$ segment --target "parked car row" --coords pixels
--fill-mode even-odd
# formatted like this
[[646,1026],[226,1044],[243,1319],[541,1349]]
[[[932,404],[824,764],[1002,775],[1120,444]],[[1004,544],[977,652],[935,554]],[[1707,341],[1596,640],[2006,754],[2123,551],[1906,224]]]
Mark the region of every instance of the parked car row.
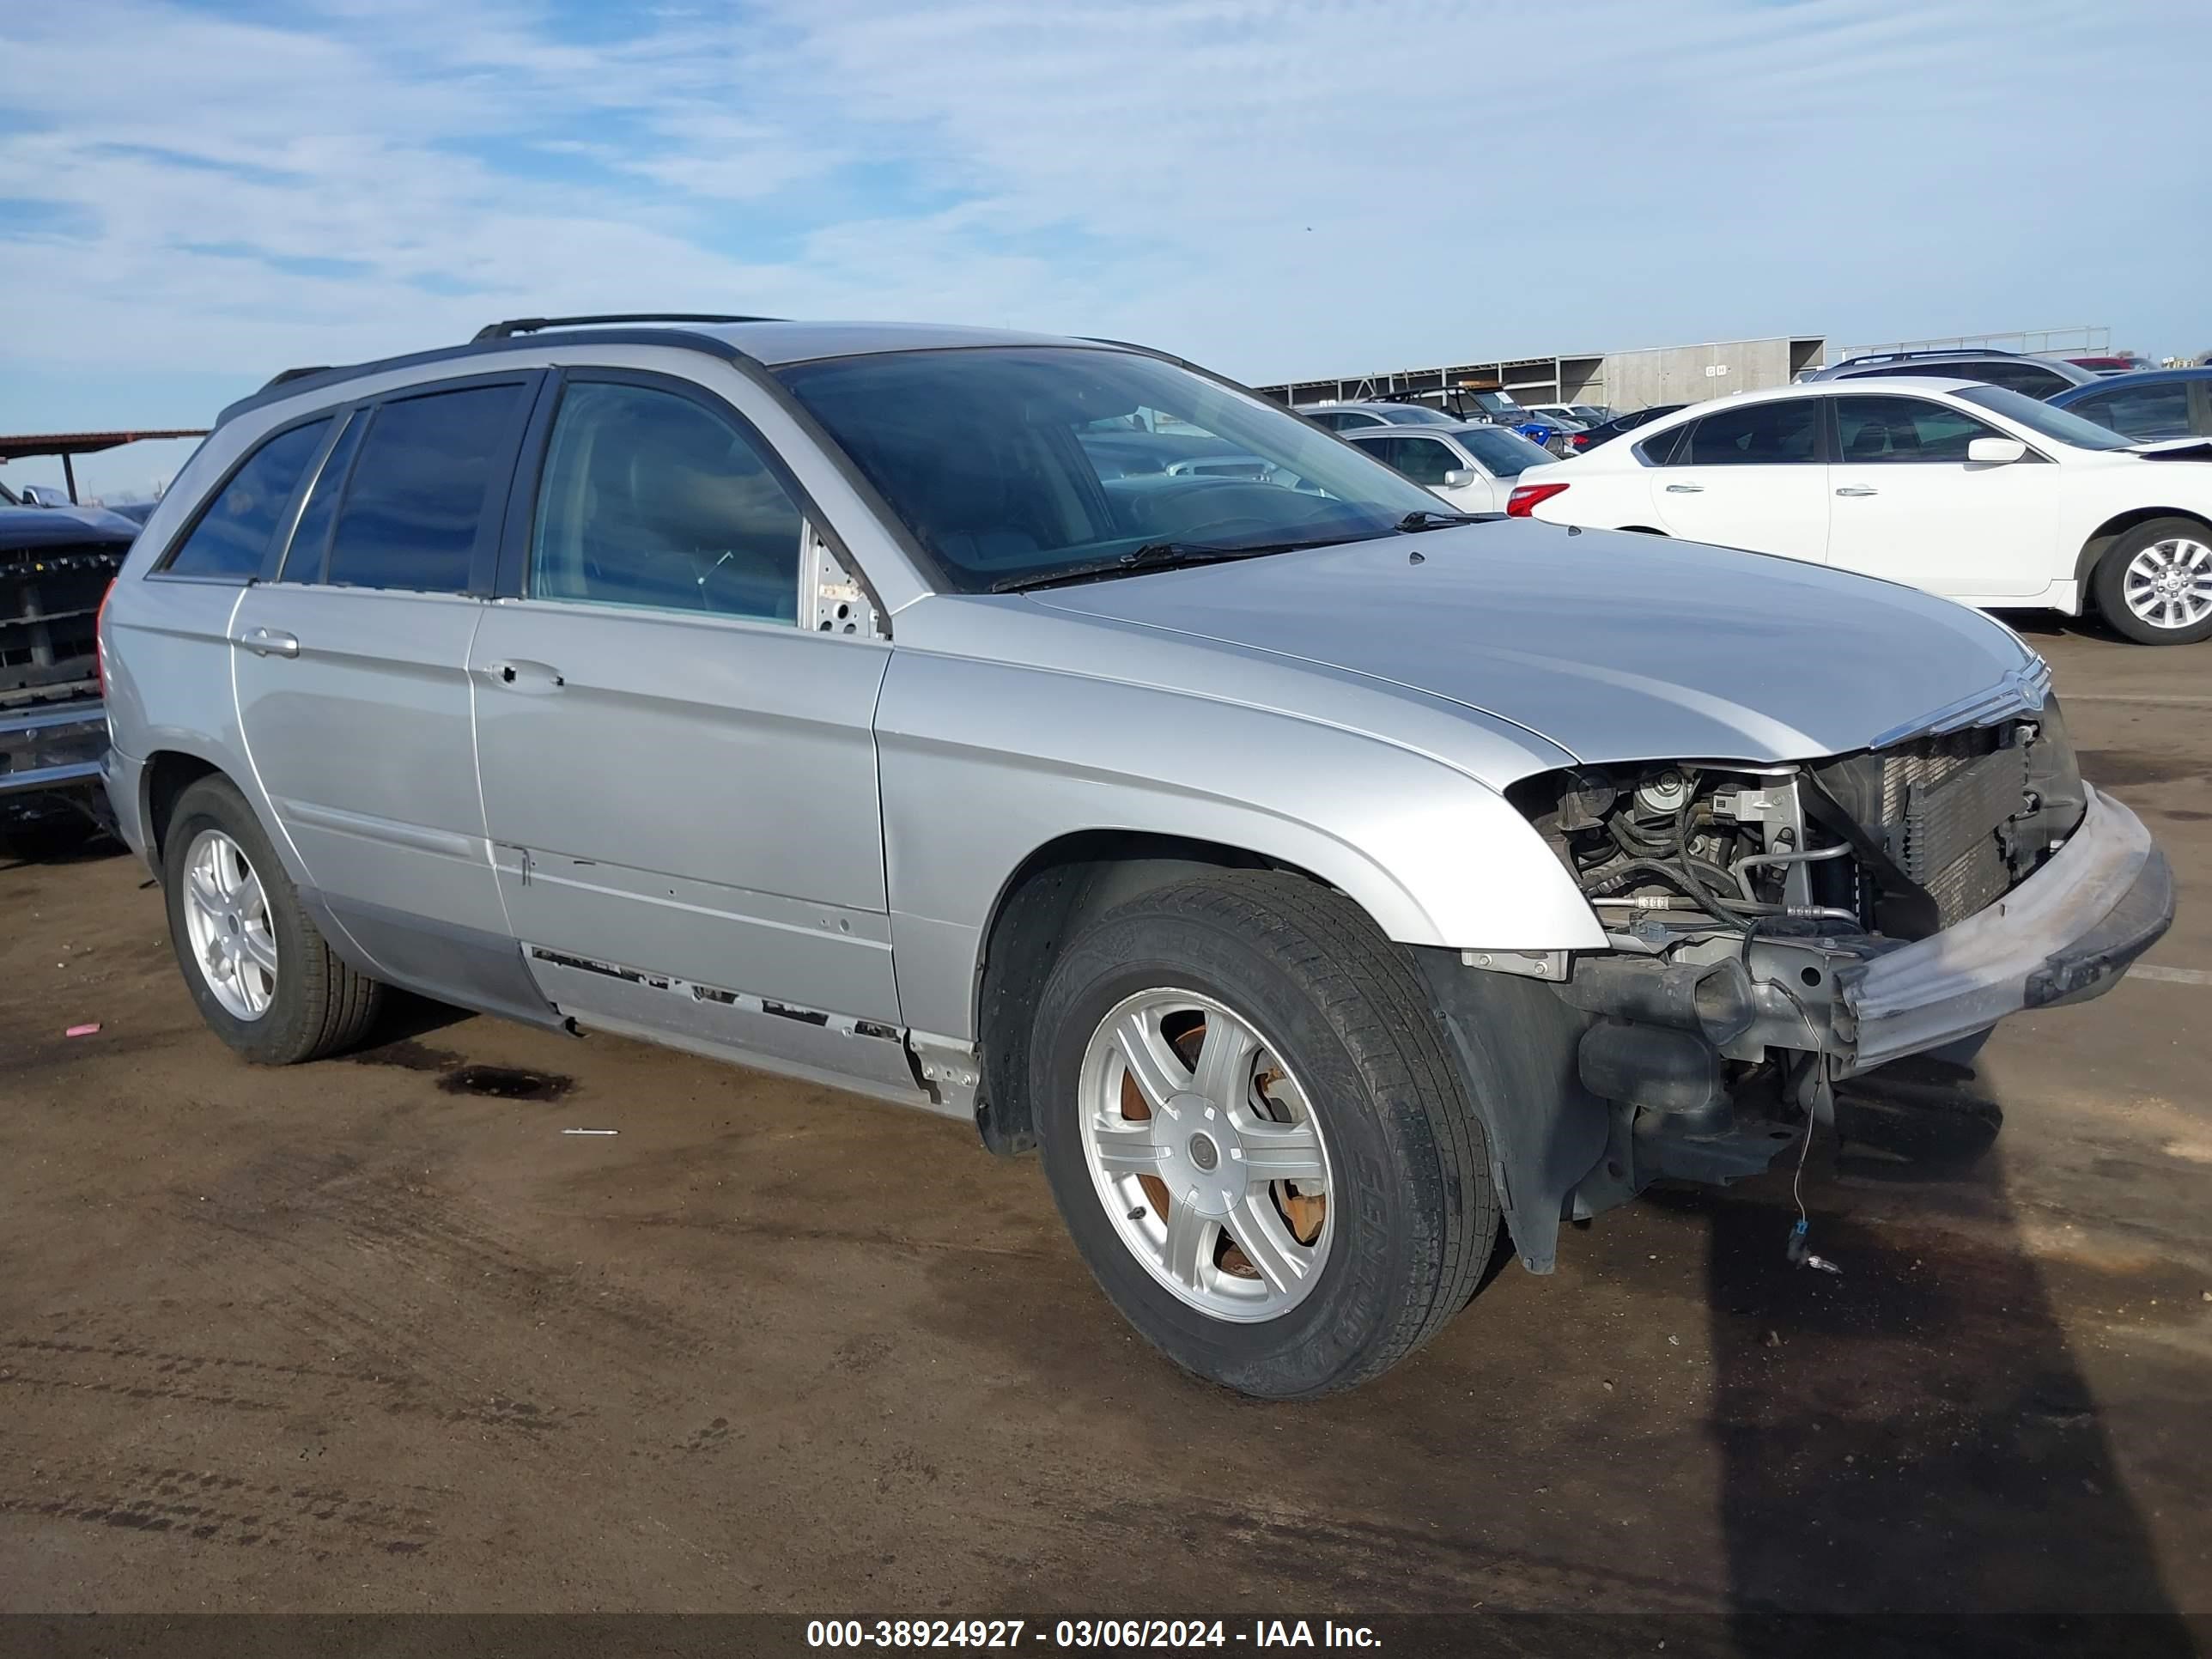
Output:
[[[1193,1373],[1261,1396],[1309,1396],[1372,1378],[1429,1340],[1480,1291],[1502,1232],[1529,1270],[1552,1271],[1560,1233],[1666,1178],[1726,1184],[1795,1158],[1843,1077],[1978,1036],[2009,1013],[2098,995],[2169,925],[2171,872],[2139,820],[2081,779],[2046,665],[2002,625],[1909,587],[1718,549],[1464,515],[1378,460],[1378,447],[1461,492],[1551,473],[1543,504],[1573,499],[1626,441],[1561,464],[1495,424],[1383,420],[1335,437],[1245,391],[1139,347],[983,330],[632,317],[494,324],[467,345],[279,379],[230,409],[153,514],[102,605],[97,632],[114,737],[104,777],[123,836],[161,878],[178,964],[210,1029],[250,1060],[308,1061],[362,1039],[387,985],[550,1028],[598,1028],[791,1073],[969,1120],[995,1152],[1035,1148],[1079,1254],[1135,1328]],[[1841,441],[1874,465],[1925,440],[2033,492],[2038,475],[2186,470],[2135,456],[2030,463],[2085,422],[1930,381],[1829,386],[1651,422],[1650,473],[1729,499],[1772,458],[1808,470],[1821,505],[1840,404],[1922,400],[1934,411],[1853,410]]]
[[1367,402],[1340,401],[1297,406],[1297,412],[1334,431],[1345,432],[1395,424],[1489,424],[1516,431],[1536,445],[1566,454],[1565,434],[1580,428],[1576,421],[1530,410],[1500,391],[1453,387],[1437,391],[1403,393]]

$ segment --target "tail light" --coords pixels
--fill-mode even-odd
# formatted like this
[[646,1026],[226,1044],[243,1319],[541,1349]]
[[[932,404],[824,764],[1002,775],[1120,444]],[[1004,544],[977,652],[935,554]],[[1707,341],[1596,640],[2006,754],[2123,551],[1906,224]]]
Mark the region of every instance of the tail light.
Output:
[[1508,517],[1529,518],[1537,506],[1565,492],[1571,486],[1565,482],[1519,485],[1511,490],[1506,507]]
[[106,658],[106,633],[105,618],[107,606],[114,591],[115,584],[112,579],[105,590],[95,616],[95,662],[101,696],[104,702],[109,695],[108,673]]

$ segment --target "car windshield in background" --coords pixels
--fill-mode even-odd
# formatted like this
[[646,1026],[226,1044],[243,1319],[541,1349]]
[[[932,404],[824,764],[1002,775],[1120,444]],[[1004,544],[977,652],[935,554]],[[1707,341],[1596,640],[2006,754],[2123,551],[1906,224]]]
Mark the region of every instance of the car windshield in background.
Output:
[[1464,430],[1457,434],[1458,442],[1495,477],[1514,477],[1531,465],[1547,463],[1554,459],[1547,451],[1516,431],[1504,428],[1483,428]]
[[2012,390],[1995,386],[1981,386],[1959,391],[1960,398],[1989,410],[2047,437],[2079,448],[2108,451],[2127,449],[2137,441],[2085,418]]
[[1456,423],[1455,418],[1445,411],[1424,404],[1401,404],[1378,411],[1389,423],[1401,425],[1436,424],[1449,425]]
[[1370,458],[1279,406],[1234,391],[1173,364],[1132,352],[1070,346],[922,350],[818,360],[781,368],[777,376],[863,472],[957,591],[976,592],[1114,561],[1161,544],[1228,553],[1324,544],[1390,534],[1408,515],[1434,512],[1436,497]]

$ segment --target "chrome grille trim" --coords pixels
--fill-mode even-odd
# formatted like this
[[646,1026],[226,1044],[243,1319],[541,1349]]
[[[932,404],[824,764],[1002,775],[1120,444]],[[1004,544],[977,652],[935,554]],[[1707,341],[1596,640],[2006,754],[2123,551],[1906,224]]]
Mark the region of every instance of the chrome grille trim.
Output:
[[1917,738],[1945,735],[1976,726],[1989,726],[2007,719],[2039,712],[2051,692],[2052,679],[2051,667],[2038,655],[2006,676],[1996,684],[1875,737],[1867,747],[1881,750]]

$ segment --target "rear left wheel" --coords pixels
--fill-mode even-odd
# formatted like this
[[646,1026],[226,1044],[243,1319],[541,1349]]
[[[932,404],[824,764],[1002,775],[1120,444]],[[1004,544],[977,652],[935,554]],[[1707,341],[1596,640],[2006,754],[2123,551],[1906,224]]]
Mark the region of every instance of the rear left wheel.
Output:
[[1304,878],[1268,872],[1227,872],[1144,896],[1109,912],[1069,943],[1042,989],[1032,1048],[1033,1108],[1046,1175],[1073,1240],[1106,1294],[1141,1334],[1181,1365],[1208,1379],[1262,1398],[1306,1397],[1356,1385],[1407,1357],[1470,1299],[1499,1225],[1486,1144],[1410,965],[1351,902]]
[[356,1043],[374,1021],[384,988],[339,959],[321,936],[249,805],[228,780],[212,775],[192,784],[178,799],[163,843],[163,872],[172,941],[185,980],[208,1024],[235,1051],[257,1064],[286,1065],[315,1059]]

